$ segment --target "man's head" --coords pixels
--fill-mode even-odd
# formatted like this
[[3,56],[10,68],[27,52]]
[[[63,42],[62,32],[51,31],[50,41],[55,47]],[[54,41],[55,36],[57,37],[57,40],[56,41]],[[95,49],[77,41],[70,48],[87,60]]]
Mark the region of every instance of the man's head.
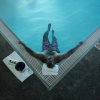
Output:
[[54,57],[55,56],[48,56],[47,59],[47,65],[49,68],[53,68],[55,64]]
[[49,68],[53,68],[55,63],[54,59],[55,55],[55,53],[52,48],[48,48],[46,53],[47,59],[47,65]]

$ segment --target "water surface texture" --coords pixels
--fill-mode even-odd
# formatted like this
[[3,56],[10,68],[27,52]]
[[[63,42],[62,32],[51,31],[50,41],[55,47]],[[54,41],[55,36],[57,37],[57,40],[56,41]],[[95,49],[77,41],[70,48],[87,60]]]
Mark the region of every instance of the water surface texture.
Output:
[[[52,24],[52,28],[50,28],[55,30],[55,34],[58,40],[59,48],[61,52],[63,52],[67,51],[72,48],[76,45],[81,41],[83,40],[93,32],[96,28],[100,26],[100,0],[0,0],[0,17],[16,34],[25,44],[31,48],[36,51],[41,51],[42,42],[42,38],[43,34],[47,29],[48,22]],[[49,36],[51,42],[51,33]]]

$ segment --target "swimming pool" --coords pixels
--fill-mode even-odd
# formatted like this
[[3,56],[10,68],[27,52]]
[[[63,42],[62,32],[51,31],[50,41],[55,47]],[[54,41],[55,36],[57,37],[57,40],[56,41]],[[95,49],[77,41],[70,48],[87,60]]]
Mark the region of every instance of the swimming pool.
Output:
[[[61,52],[63,52],[67,51],[76,45],[81,41],[85,39],[90,34],[99,26],[100,26],[100,0],[75,0],[77,1],[71,0],[49,0],[22,0],[8,0],[10,1],[5,0],[4,1],[0,1],[0,18],[5,21],[8,26],[14,31],[19,38],[23,41],[31,48],[36,51],[41,51],[42,41],[42,37],[44,32],[46,31],[48,23],[51,23],[52,25],[52,29],[56,30],[55,31],[55,34],[58,40],[59,48]],[[51,33],[49,36],[50,37]]]

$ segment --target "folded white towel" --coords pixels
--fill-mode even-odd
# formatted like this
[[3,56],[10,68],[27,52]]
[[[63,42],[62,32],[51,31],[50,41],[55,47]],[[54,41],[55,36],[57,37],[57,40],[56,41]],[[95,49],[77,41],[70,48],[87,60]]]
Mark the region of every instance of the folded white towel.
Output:
[[54,64],[56,65],[52,68],[48,68],[46,64],[44,62],[42,69],[42,74],[45,75],[57,75],[59,70],[59,68],[57,64]]
[[[10,54],[10,55],[3,59],[3,61],[5,64],[9,69],[16,77],[18,79],[22,82],[26,79],[31,75],[33,74],[33,71],[29,68],[25,62],[26,61],[22,61],[24,60],[14,51],[14,52]],[[25,63],[25,67],[23,71],[21,72],[16,70],[15,67],[16,63],[18,63],[19,62],[24,62]]]

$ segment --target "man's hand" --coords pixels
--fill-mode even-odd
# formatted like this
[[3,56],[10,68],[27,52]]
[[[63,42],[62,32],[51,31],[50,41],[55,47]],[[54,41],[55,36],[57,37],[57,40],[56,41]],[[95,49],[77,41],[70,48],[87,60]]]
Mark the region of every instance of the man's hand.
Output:
[[25,44],[21,41],[17,42],[25,47]]
[[83,44],[82,40],[80,43],[79,41],[79,45],[82,45]]
[[18,40],[18,44],[21,44],[23,42],[19,41]]

